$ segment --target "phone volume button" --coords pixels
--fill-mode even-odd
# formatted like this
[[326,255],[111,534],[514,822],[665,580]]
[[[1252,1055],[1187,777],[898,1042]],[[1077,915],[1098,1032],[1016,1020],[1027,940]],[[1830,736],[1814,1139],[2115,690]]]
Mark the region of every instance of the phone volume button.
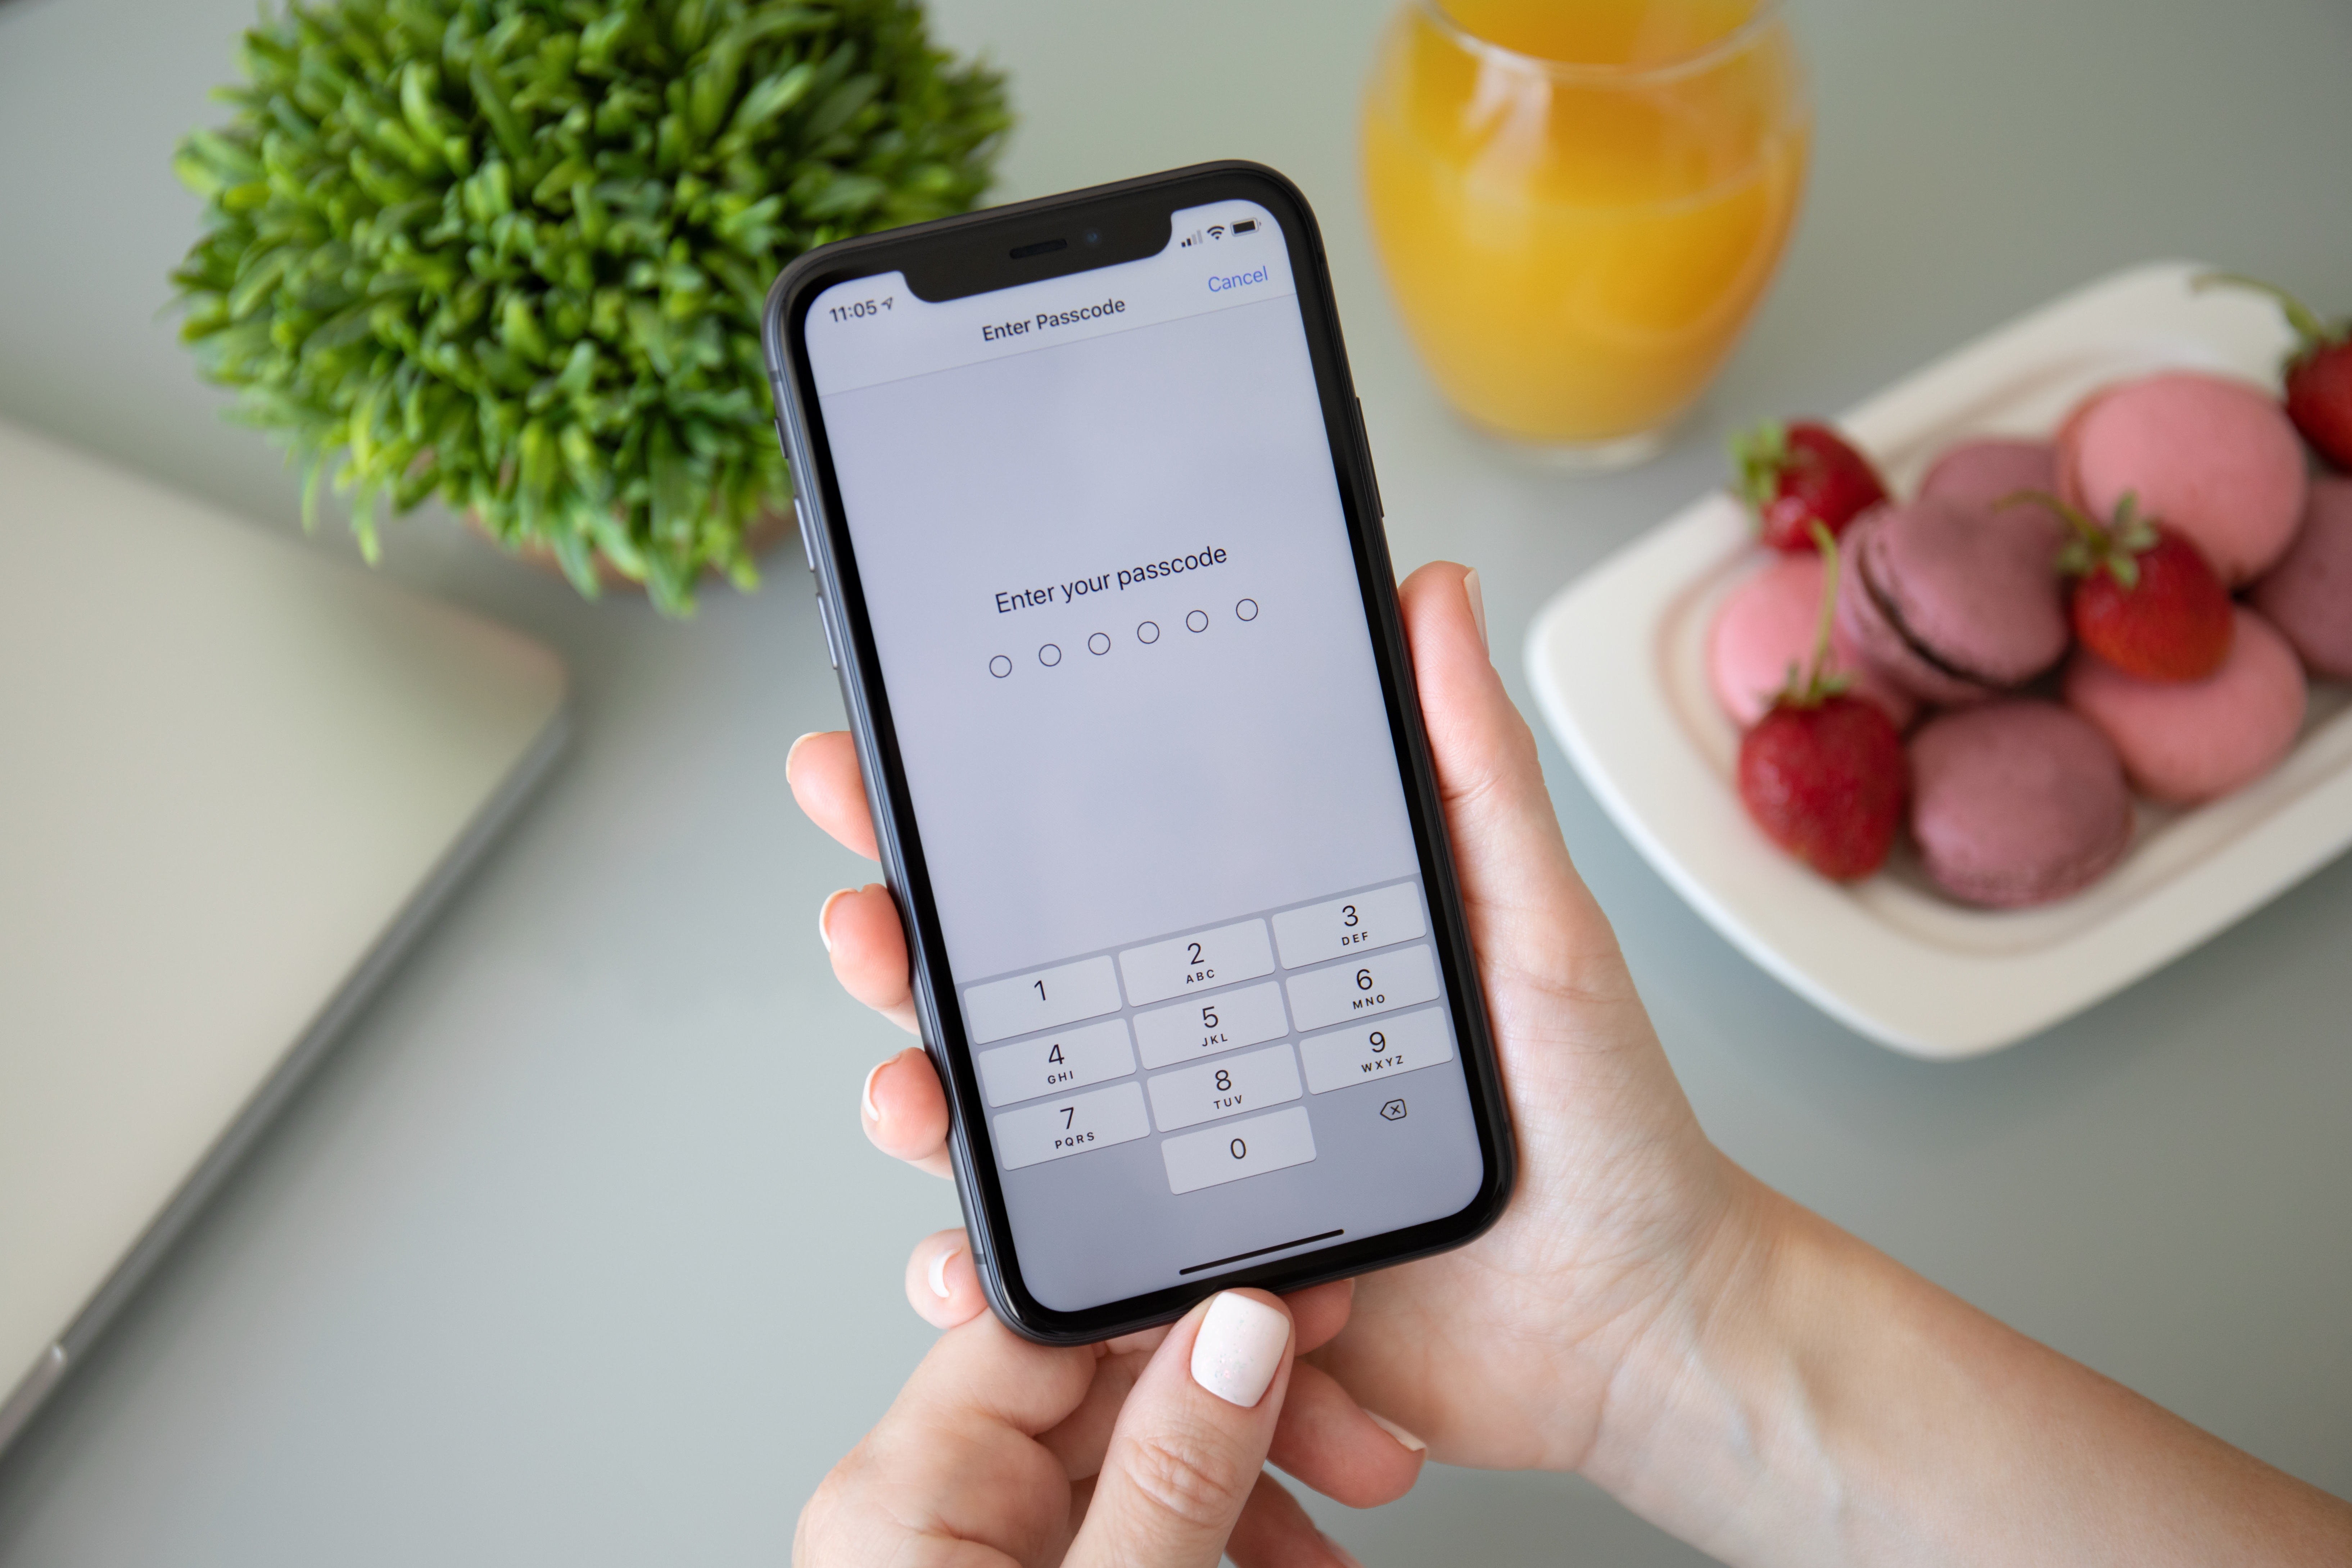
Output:
[[837,671],[841,668],[841,657],[837,637],[828,605],[821,593],[817,599],[829,656],[834,668]]
[[801,497],[795,495],[792,500],[808,567],[812,573],[815,570],[813,542],[809,518]]

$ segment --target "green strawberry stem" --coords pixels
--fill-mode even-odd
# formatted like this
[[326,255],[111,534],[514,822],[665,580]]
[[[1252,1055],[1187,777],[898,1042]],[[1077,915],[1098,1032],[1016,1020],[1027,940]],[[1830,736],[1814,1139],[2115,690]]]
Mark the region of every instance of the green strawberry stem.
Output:
[[1737,470],[1740,495],[1754,507],[1760,508],[1775,498],[1779,476],[1788,465],[1790,455],[1786,424],[1778,421],[1767,421],[1733,435],[1728,445]]
[[2104,568],[2126,591],[2136,586],[2138,575],[2137,556],[2155,546],[2158,539],[2152,523],[2139,515],[2136,491],[2126,491],[2118,501],[2112,522],[2105,526],[2075,506],[2053,493],[2024,489],[2003,497],[1992,503],[1996,510],[2024,504],[2040,504],[2053,511],[2072,528],[2075,535],[2061,549],[2055,565],[2063,576],[2088,577]]
[[1810,669],[1802,673],[1792,664],[1786,683],[1775,704],[1798,708],[1817,708],[1831,697],[1843,693],[1851,684],[1847,676],[1830,671],[1833,623],[1842,562],[1837,539],[1818,518],[1811,524],[1811,532],[1824,564],[1823,587]]
[[2352,340],[2352,319],[2338,322],[2332,328],[2298,298],[2275,285],[2241,274],[2219,271],[2203,274],[2191,280],[2192,289],[2200,292],[2210,287],[2243,287],[2268,296],[2279,304],[2290,327],[2299,340],[2294,359],[2300,359],[2328,346]]

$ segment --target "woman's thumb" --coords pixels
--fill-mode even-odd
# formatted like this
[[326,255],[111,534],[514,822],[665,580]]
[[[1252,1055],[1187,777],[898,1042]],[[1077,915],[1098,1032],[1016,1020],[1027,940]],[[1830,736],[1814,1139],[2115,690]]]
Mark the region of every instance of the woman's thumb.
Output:
[[1075,1568],[1214,1568],[1265,1463],[1288,1381],[1295,1340],[1288,1311],[1274,1296],[1253,1291],[1223,1292],[1195,1309],[1172,1329],[1129,1393],[1118,1417],[1085,1521],[1065,1562]]
[[1543,776],[1533,733],[1513,706],[1489,655],[1475,573],[1448,562],[1431,562],[1400,584],[1399,598],[1459,874],[1483,970],[1565,974],[1570,989],[1589,998],[1639,1008],[1613,930],[1573,867]]

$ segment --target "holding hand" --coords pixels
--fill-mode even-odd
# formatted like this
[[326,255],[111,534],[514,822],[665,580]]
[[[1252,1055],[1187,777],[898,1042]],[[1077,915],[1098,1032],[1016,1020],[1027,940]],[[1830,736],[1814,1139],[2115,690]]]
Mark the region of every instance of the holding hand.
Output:
[[[1335,1318],[1318,1289],[1293,1297],[1302,1353],[1268,1387],[1284,1406],[1234,1418],[1223,1455],[1239,1465],[1254,1451],[1341,1501],[1362,1507],[1402,1493],[1418,1469],[1418,1440],[1387,1437],[1371,1408],[1428,1437],[1435,1458],[1475,1466],[1582,1470],[1654,1523],[1736,1563],[2352,1563],[2352,1507],[2278,1472],[1986,1316],[1752,1179],[1707,1142],[1675,1079],[1608,924],[1570,862],[1527,728],[1488,660],[1475,574],[1441,562],[1416,571],[1398,591],[1521,1161],[1519,1186],[1503,1219],[1468,1247],[1367,1276]],[[1103,1453],[1094,1504],[1138,1497],[1181,1375],[1167,1345],[1129,1381],[1139,1438],[1126,1448],[1049,1436],[1112,1427],[1128,1349],[1051,1351],[1023,1344],[986,1316],[960,1232],[926,1241],[908,1269],[909,1299],[950,1332],[882,1427],[826,1483],[803,1522],[803,1548],[866,1509],[875,1540],[947,1517],[926,1500],[966,1498],[969,1475],[1023,1475],[1024,1533],[972,1505],[996,1551],[1040,1563],[1098,1550],[1084,1491]],[[1334,1561],[1291,1500],[1268,1482],[1243,1501],[1244,1471],[1222,1472],[1215,1501],[1164,1534],[1183,1555],[1122,1560],[1210,1563],[1212,1526],[1230,1521],[1236,1563]],[[907,946],[887,892],[872,886],[828,899],[819,925],[851,994],[912,1030]],[[946,1102],[929,1060],[909,1049],[869,1076],[861,1114],[884,1151],[945,1176]],[[819,824],[869,858],[876,844],[847,736],[806,737],[787,766],[795,798]],[[982,1350],[999,1369],[1062,1358],[1053,1395],[1032,1406],[986,1405]],[[975,1423],[928,1421],[942,1389],[1002,1414]],[[894,1431],[908,1469],[884,1491],[869,1451]],[[1008,1438],[1007,1424],[1033,1448],[1070,1458],[1061,1480]],[[1192,1345],[1198,1308],[1168,1340]]]
[[[1590,1457],[1609,1383],[1633,1343],[1673,1304],[1749,1184],[1704,1137],[1668,1065],[1606,919],[1575,873],[1545,788],[1532,735],[1508,699],[1486,650],[1474,574],[1441,562],[1420,570],[1400,587],[1400,601],[1522,1162],[1518,1189],[1503,1220],[1470,1247],[1364,1278],[1349,1331],[1319,1357],[1360,1399],[1426,1438],[1448,1462],[1503,1468],[1576,1469]],[[911,1031],[914,1025],[904,933],[887,891],[877,885],[828,899],[820,922],[836,974],[851,994]],[[861,1107],[866,1133],[886,1152],[946,1176],[947,1108],[936,1074],[920,1050],[908,1050],[875,1070]],[[809,736],[787,765],[793,794],[813,819],[856,852],[875,855],[874,831],[848,736]]]
[[[1018,1339],[983,1311],[943,1334],[880,1424],[827,1479],[801,1518],[793,1560],[808,1568],[883,1563],[1063,1564],[1082,1568],[1212,1568],[1226,1552],[1240,1568],[1353,1565],[1263,1469],[1306,1369],[1294,1362],[1297,1350],[1322,1343],[1346,1321],[1349,1289],[1344,1282],[1301,1292],[1287,1304],[1261,1291],[1225,1291],[1199,1305],[1174,1325],[1090,1347],[1045,1347]],[[1370,1468],[1408,1487],[1420,1460],[1365,1422]],[[1344,1436],[1323,1451],[1346,1453]]]

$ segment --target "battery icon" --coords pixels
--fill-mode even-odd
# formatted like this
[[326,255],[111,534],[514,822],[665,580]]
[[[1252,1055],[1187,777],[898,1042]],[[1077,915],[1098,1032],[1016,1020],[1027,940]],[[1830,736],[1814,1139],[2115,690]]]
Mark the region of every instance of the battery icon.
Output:
[[1242,219],[1232,225],[1232,233],[1236,235],[1255,231],[1258,225],[1256,219]]

